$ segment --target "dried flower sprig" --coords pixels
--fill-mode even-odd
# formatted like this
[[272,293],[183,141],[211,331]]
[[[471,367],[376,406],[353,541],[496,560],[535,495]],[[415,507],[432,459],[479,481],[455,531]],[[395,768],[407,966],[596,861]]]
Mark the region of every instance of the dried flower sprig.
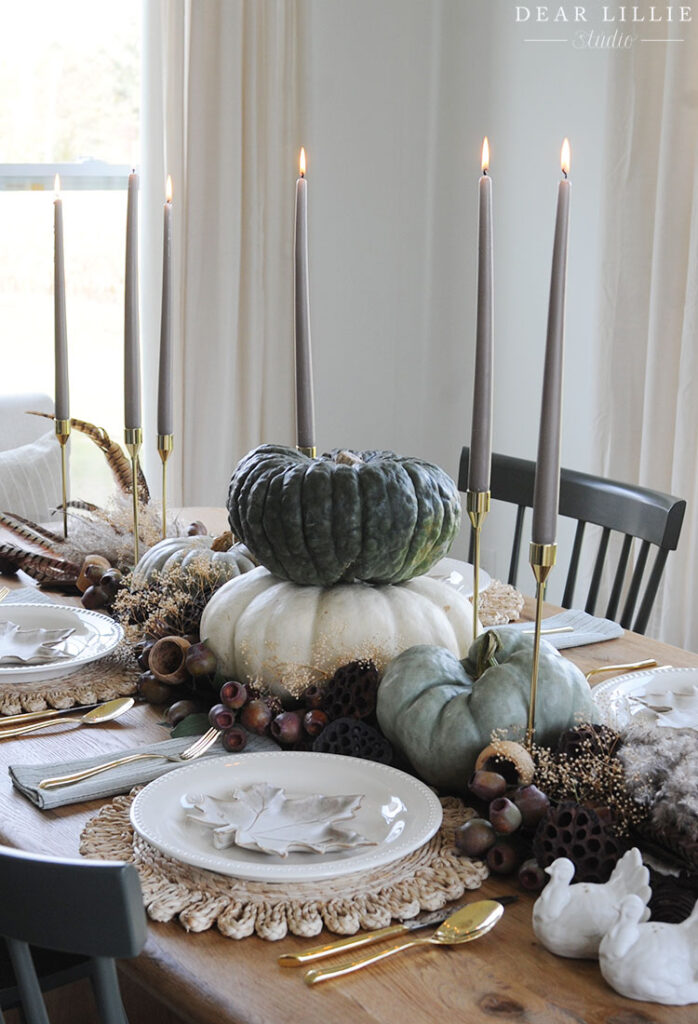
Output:
[[618,735],[609,730],[604,734],[581,731],[579,740],[574,745],[574,754],[556,752],[541,746],[534,746],[531,751],[535,765],[535,783],[555,803],[569,800],[598,809],[607,807],[612,815],[614,829],[618,835],[626,835],[647,820],[649,810],[635,799],[629,787],[625,767],[617,757]]
[[191,559],[185,570],[176,565],[164,573],[155,573],[146,581],[134,581],[132,577],[126,578],[124,587],[119,591],[113,606],[113,614],[126,627],[137,627],[140,636],[155,639],[169,635],[181,635],[198,634],[201,616],[205,606],[213,594],[222,584],[219,574],[209,560],[203,557]]

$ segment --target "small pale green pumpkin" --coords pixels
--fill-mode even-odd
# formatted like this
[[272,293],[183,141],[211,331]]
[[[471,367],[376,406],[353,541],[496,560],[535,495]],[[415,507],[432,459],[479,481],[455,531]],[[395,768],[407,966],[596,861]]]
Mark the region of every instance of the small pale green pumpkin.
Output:
[[[403,753],[423,780],[447,791],[464,792],[479,752],[490,742],[493,731],[503,738],[522,739],[526,731],[529,705],[533,639],[505,626],[482,634],[472,644],[467,658],[462,661],[445,648],[421,644],[402,652],[387,666],[378,690],[377,714],[380,727],[392,744]],[[540,654],[535,722],[535,742],[552,744],[563,730],[581,721],[594,721],[595,715],[589,685],[580,670],[543,641]]]
[[194,536],[165,538],[154,545],[142,556],[134,570],[133,577],[135,583],[145,583],[156,573],[165,574],[173,568],[178,566],[186,570],[195,562],[199,564],[203,561],[215,571],[217,584],[222,584],[256,567],[256,564],[249,551],[242,543],[234,544],[226,550],[216,550],[212,547],[216,539],[209,535],[196,535]]

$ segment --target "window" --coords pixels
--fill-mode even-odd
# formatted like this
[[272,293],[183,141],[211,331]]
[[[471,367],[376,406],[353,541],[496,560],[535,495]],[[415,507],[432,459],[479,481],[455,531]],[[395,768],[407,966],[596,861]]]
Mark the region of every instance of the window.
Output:
[[[0,66],[0,259],[0,323],[2,334],[2,372],[0,392],[44,391],[53,396],[53,206],[55,173],[60,173],[64,220],[67,314],[72,416],[100,424],[120,443],[123,439],[123,296],[127,175],[139,161],[140,55],[140,0],[96,4],[91,0],[42,1],[28,5],[12,4],[5,13],[3,62]],[[102,457],[92,443],[74,433],[71,445],[71,497],[103,502],[114,487]]]

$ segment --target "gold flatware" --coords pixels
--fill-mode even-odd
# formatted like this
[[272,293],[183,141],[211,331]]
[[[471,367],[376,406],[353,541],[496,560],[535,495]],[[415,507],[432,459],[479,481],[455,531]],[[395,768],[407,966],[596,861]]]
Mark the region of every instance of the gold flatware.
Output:
[[31,724],[9,729],[0,729],[0,740],[26,734],[47,728],[53,725],[68,723],[74,723],[94,726],[117,718],[134,706],[134,700],[131,696],[126,698],[118,698],[100,705],[81,715],[67,715],[63,717],[36,721]]
[[588,681],[592,675],[610,672],[628,672],[643,669],[657,667],[657,661],[653,659],[649,659],[641,662],[622,664],[616,664],[597,667],[592,669],[585,674]]
[[628,694],[627,699],[637,702],[646,708],[656,713],[664,713],[676,710],[672,706],[653,705],[644,699],[640,697]]
[[12,715],[4,716],[0,716],[0,736],[2,733],[2,728],[6,725],[14,725],[39,720],[46,720],[50,718],[54,718],[58,721],[65,715],[70,714],[83,713],[98,708],[103,707],[105,702],[88,705],[74,706],[64,709],[48,708],[43,710]]
[[0,589],[0,602],[4,600],[10,593],[10,589],[3,585]]
[[[548,635],[574,632],[574,627],[569,625],[564,626],[547,628],[542,628],[539,635]],[[521,631],[524,634],[532,634],[536,631],[533,629],[526,629]]]
[[[440,924],[460,910],[465,908],[467,903],[455,908],[446,908],[419,916],[415,918],[379,929],[365,932],[296,953],[282,955],[277,959],[281,967],[299,967],[349,950],[364,947],[403,934]],[[503,896],[492,898],[503,906],[517,901],[518,896]]]
[[490,931],[501,917],[504,911],[502,904],[493,900],[484,900],[466,905],[448,917],[432,935],[425,938],[416,938],[390,946],[375,953],[330,968],[309,970],[304,976],[305,983],[311,986],[330,979],[348,974],[378,962],[406,949],[413,947],[427,945],[452,945],[465,943],[480,937]]
[[201,756],[214,744],[220,735],[219,730],[211,728],[181,753],[170,755],[163,753],[143,753],[127,755],[68,775],[49,778],[40,781],[37,787],[43,789],[51,789],[81,781],[121,765],[151,758],[159,758],[174,762],[193,760]]

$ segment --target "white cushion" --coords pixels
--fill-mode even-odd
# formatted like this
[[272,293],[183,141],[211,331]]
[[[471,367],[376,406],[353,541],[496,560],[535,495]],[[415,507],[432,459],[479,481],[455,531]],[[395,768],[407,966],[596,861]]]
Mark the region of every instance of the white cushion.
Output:
[[48,395],[39,393],[25,393],[23,394],[0,394],[0,452],[12,449],[36,441],[44,435],[49,426],[48,421],[41,417],[27,415],[28,411],[54,412],[54,402]]
[[35,522],[47,522],[51,517],[51,510],[60,505],[62,492],[60,446],[52,428],[34,442],[16,447],[8,451],[0,451],[0,511],[17,514]]

